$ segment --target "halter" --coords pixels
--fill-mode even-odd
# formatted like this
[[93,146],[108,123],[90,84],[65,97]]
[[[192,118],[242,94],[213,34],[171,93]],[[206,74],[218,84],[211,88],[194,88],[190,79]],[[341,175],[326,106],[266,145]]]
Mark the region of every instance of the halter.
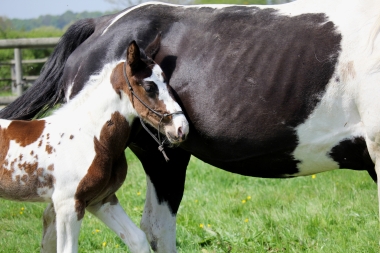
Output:
[[141,117],[139,117],[140,119],[141,124],[143,127],[158,144],[159,145],[158,149],[163,155],[167,163],[169,160],[164,150],[164,145],[167,139],[166,136],[161,142],[160,126],[164,118],[175,114],[183,114],[183,111],[179,111],[172,113],[166,113],[162,114],[155,110],[150,107],[137,96],[133,90],[126,73],[126,62],[128,61],[125,61],[123,67],[123,74],[126,81],[128,85],[129,90],[131,91],[132,95],[136,97],[140,102],[142,104],[149,110],[161,118],[160,119],[157,129],[158,134],[158,138],[151,132],[145,124]]

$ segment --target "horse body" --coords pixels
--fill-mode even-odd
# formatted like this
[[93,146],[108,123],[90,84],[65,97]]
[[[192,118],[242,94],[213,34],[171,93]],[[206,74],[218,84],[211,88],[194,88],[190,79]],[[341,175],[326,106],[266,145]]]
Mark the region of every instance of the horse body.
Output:
[[379,0],[327,1],[299,0],[288,4],[276,6],[241,6],[227,5],[181,6],[158,3],[147,3],[127,9],[119,13],[93,20],[94,31],[68,58],[63,72],[62,87],[67,101],[76,97],[79,91],[88,86],[89,76],[124,53],[120,45],[135,38],[141,45],[147,45],[158,31],[162,31],[162,46],[154,58],[160,64],[189,120],[191,129],[189,138],[178,149],[168,150],[171,159],[168,164],[163,160],[154,143],[144,131],[133,137],[131,148],[141,161],[147,174],[148,189],[147,200],[141,224],[154,250],[158,252],[175,252],[175,216],[183,194],[186,168],[191,154],[217,167],[243,175],[276,178],[300,176],[340,168],[367,170],[376,181],[375,164],[379,153],[380,119],[378,115],[380,104],[378,97],[380,84],[380,15],[378,11]]
[[[53,207],[50,211],[56,214],[57,244],[45,245],[47,251],[76,252],[80,225],[86,208],[110,227],[130,246],[133,252],[151,252],[144,233],[135,226],[121,208],[114,194],[124,182],[127,172],[127,163],[124,151],[130,141],[131,127],[135,118],[140,116],[155,126],[158,120],[138,104],[133,101],[123,75],[123,67],[132,66],[118,62],[108,64],[98,73],[90,77],[90,83],[72,100],[50,116],[40,120],[29,121],[15,120],[0,120],[0,165],[0,196],[11,200],[51,202]],[[148,99],[135,83],[135,91],[141,98],[145,98],[145,103],[154,105],[156,109],[162,112],[175,112],[180,107],[170,97],[165,83],[158,66],[140,70],[141,64],[137,67],[131,67],[131,79],[136,79],[135,74],[147,82],[154,91],[150,93],[151,98]],[[165,133],[170,134],[172,142],[179,141],[176,128],[181,128],[181,134],[188,133],[184,126],[186,121],[183,115],[174,115],[170,120],[164,119]],[[156,85],[158,79],[162,84]]]
[[[361,121],[356,99],[351,95],[358,89],[356,83],[377,65],[375,38],[370,38],[371,34],[377,34],[378,13],[363,13],[356,11],[372,5],[376,5],[376,1],[346,3],[337,1],[312,4],[308,1],[299,1],[287,5],[263,7],[251,6],[194,6],[186,7],[157,4],[145,4],[104,19],[98,30],[79,47],[87,51],[78,50],[69,58],[65,74],[67,87],[65,95],[73,97],[86,81],[88,74],[100,67],[93,65],[78,78],[77,73],[83,56],[98,57],[100,50],[95,45],[114,45],[113,38],[118,37],[122,41],[133,37],[144,43],[156,29],[164,32],[164,45],[155,58],[162,66],[195,128],[190,139],[180,147],[205,161],[226,170],[244,175],[266,177],[288,177],[309,174],[338,168],[344,163],[347,168],[373,170],[368,154],[353,161],[343,162],[339,150],[348,145],[354,146],[365,153],[364,128],[359,126]],[[119,46],[115,45],[102,57],[105,61],[117,57]],[[356,166],[366,160],[366,166]],[[363,61],[363,54],[368,55],[367,61]],[[341,144],[346,139],[353,140]]]

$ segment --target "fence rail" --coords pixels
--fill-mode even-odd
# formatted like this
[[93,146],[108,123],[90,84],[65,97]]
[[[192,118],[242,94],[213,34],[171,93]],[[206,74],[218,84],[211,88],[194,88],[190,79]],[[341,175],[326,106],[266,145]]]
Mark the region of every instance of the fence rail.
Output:
[[0,97],[0,104],[8,104],[13,101],[22,94],[23,90],[23,86],[24,80],[32,81],[36,80],[39,76],[27,76],[23,78],[22,71],[22,64],[38,63],[42,63],[46,62],[46,58],[44,59],[26,60],[22,61],[21,50],[27,48],[40,48],[55,47],[60,39],[55,37],[53,38],[42,38],[20,39],[14,39],[0,40],[0,49],[14,49],[14,60],[7,62],[0,63],[0,65],[9,65],[13,68],[12,73],[12,78],[10,79],[0,77],[1,81],[7,80],[15,82],[15,89],[13,90],[17,95],[14,97]]
[[27,38],[19,39],[12,39],[0,40],[0,49],[25,48],[41,48],[52,47],[56,46],[59,40],[60,39],[55,37],[53,38],[37,38],[25,39]]

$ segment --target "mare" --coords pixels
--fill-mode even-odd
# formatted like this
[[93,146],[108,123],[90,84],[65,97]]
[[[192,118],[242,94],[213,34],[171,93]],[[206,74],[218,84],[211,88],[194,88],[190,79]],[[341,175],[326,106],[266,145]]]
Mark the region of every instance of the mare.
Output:
[[[128,47],[126,61],[115,61],[105,65],[99,73],[92,75],[90,83],[73,99],[52,115],[42,119],[30,121],[0,119],[0,197],[12,200],[50,202],[44,218],[46,223],[55,222],[57,226],[44,231],[44,237],[56,236],[57,243],[43,245],[42,251],[51,252],[78,252],[79,229],[86,209],[104,222],[129,246],[132,252],[150,252],[150,247],[145,235],[129,218],[120,205],[115,193],[124,181],[127,173],[127,163],[124,151],[131,139],[133,120],[139,117],[155,127],[160,127],[171,143],[176,144],[183,141],[188,131],[188,123],[179,106],[171,96],[161,68],[151,59],[149,55],[159,48],[160,36],[146,49],[148,56],[142,51],[133,40]],[[163,119],[151,112],[145,105],[162,114],[168,115]],[[143,105],[136,97],[146,104]]]
[[52,106],[56,101],[67,102],[74,98],[90,84],[90,76],[108,63],[120,58],[123,53],[123,44],[134,39],[141,45],[148,45],[158,31],[162,31],[162,46],[153,58],[162,68],[190,124],[190,133],[186,141],[180,144],[180,148],[167,150],[170,161],[166,162],[158,150],[155,142],[144,130],[133,136],[130,147],[140,160],[147,175],[147,195],[141,226],[155,252],[176,252],[176,214],[183,195],[186,170],[191,154],[223,170],[248,176],[271,178],[285,178],[308,175],[320,172],[342,168],[368,171],[375,181],[380,173],[380,109],[380,0],[299,0],[283,5],[264,6],[206,5],[183,6],[160,3],[146,3],[129,8],[113,15],[78,21],[63,36],[34,86],[16,101],[0,113],[3,118],[31,118],[45,106]]

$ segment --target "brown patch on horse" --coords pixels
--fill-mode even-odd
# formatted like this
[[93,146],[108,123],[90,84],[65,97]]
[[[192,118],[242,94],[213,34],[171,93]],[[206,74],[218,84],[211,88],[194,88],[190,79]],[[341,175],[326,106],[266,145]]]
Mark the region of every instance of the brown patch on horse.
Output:
[[[39,188],[44,187],[52,188],[56,178],[49,174],[44,174],[44,170],[42,168],[38,168],[38,157],[36,154],[34,163],[23,160],[23,154],[20,154],[11,161],[6,157],[8,153],[11,141],[13,140],[22,147],[29,145],[35,142],[40,138],[46,123],[44,120],[28,121],[20,121],[16,120],[11,122],[7,128],[0,127],[0,196],[5,198],[24,201],[25,200],[39,200],[41,196],[37,193]],[[18,175],[13,176],[16,171],[22,173]],[[30,155],[34,155],[34,151],[30,151]]]
[[72,135],[71,134],[69,138],[72,139],[75,137]]
[[50,164],[52,165],[49,165],[47,169],[50,171],[54,171],[54,164]]
[[53,150],[53,147],[49,144],[47,144],[45,148],[45,150],[48,154],[52,154]]
[[10,140],[13,140],[21,146],[24,147],[37,141],[38,139],[41,135],[45,127],[45,121],[43,120],[27,121],[15,120],[10,123],[10,124],[6,130],[7,134],[8,135]]
[[[30,163],[25,162],[23,163],[18,163],[12,162],[10,168],[0,167],[1,178],[0,183],[0,196],[8,199],[24,201],[27,200],[39,200],[40,196],[38,193],[38,189],[46,187],[52,189],[55,182],[55,178],[51,174],[43,173],[46,171],[42,168],[38,168],[38,161]],[[24,172],[26,174],[18,175],[13,178],[11,177],[16,170]]]
[[75,196],[76,201],[75,206],[77,214],[79,220],[83,218],[85,208],[92,203],[97,201],[101,201],[106,198],[115,193],[117,189],[121,186],[125,179],[127,171],[127,165],[124,152],[130,133],[130,127],[128,121],[118,112],[116,112],[111,115],[111,119],[105,123],[101,130],[99,140],[94,136],[94,142],[95,156],[93,161],[89,168],[87,173],[83,179],[79,183]]
[[[119,96],[120,100],[121,98],[121,91],[123,90],[123,86],[127,84],[124,83],[126,82],[123,73],[123,63],[119,63],[113,70],[110,79],[111,83],[113,88]],[[127,94],[131,100],[131,98],[129,92]]]

